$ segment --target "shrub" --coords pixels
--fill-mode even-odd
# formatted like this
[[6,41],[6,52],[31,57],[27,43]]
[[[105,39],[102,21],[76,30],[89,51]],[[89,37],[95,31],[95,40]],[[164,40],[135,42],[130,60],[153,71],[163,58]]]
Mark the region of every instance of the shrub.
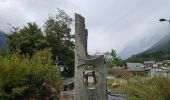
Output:
[[127,98],[130,100],[169,100],[170,96],[170,78],[169,78],[162,76],[157,76],[150,80],[145,80],[143,81],[139,79],[134,80],[136,81],[131,81],[126,84],[121,85],[120,90],[126,93],[127,94]]
[[39,51],[32,56],[32,57],[24,55],[20,55],[17,53],[15,53],[8,58],[2,57],[0,57],[0,99],[6,100],[11,99],[17,100],[20,99],[30,99],[32,98],[37,99],[52,98],[56,98],[60,91],[60,82],[59,69],[53,66],[52,67],[51,53],[49,49],[45,49],[41,51]]
[[115,76],[117,78],[121,78],[128,79],[130,75],[130,73],[127,69],[123,68],[119,68],[121,69],[116,69],[112,71],[113,76]]

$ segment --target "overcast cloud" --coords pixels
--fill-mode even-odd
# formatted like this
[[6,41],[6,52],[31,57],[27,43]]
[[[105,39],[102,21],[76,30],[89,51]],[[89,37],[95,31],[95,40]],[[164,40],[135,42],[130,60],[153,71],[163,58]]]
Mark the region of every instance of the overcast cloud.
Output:
[[[167,22],[161,23],[158,21],[160,18],[170,18],[170,0],[0,0],[0,30],[7,32],[10,28],[10,24],[13,26],[20,27],[24,25],[28,22],[34,22],[38,23],[40,27],[42,27],[49,14],[55,14],[58,8],[62,9],[67,12],[70,16],[74,18],[74,13],[78,13],[86,18],[86,28],[88,29],[89,35],[88,45],[90,53],[100,52],[104,52],[112,49],[116,49],[118,53],[125,53],[124,51],[128,51],[130,49],[135,49],[131,52],[126,52],[127,56],[129,56],[134,53],[142,52],[144,50],[148,48],[168,33],[169,29]],[[124,55],[119,54],[123,57]],[[74,30],[71,31],[74,33]]]

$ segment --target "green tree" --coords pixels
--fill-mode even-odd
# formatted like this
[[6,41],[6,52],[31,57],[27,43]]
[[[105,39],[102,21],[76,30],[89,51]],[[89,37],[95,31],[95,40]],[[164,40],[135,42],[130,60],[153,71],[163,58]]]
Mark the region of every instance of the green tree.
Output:
[[112,60],[116,59],[117,57],[117,55],[116,50],[112,49],[110,53]]
[[8,48],[0,48],[0,56],[3,56],[4,57],[9,55],[9,52]]
[[[116,72],[117,74],[117,70],[113,67],[118,66],[123,66],[127,63],[119,58],[121,57],[118,57],[118,56],[115,50],[113,49],[110,51],[105,53],[105,57],[107,70],[108,74],[114,74]],[[120,70],[119,72],[121,73]]]
[[71,17],[66,14],[63,10],[58,9],[58,13],[54,16],[49,16],[49,17],[45,24],[44,28],[46,36],[47,41],[49,45],[49,46],[52,50],[53,57],[51,57],[55,60],[59,60],[57,61],[59,65],[67,65],[69,68],[69,73],[72,77],[73,76],[74,70],[74,42],[72,41],[71,28],[70,28],[73,21]]
[[121,60],[120,56],[119,58],[116,52],[117,51],[113,49],[109,52],[106,52],[105,55],[107,55],[107,63],[110,64],[108,65],[113,67],[114,66],[120,66],[124,65],[125,62]]
[[60,73],[58,68],[53,66],[52,63],[51,55],[52,55],[49,49],[44,49],[44,50],[36,52],[35,54],[30,57],[31,56],[25,55],[20,55],[18,52],[10,55],[12,56],[7,58],[0,56],[0,100],[28,100],[32,99],[37,100],[44,100],[48,98],[49,99],[56,100],[59,94],[60,90],[61,83],[60,78]]
[[17,48],[21,50],[21,54],[25,54],[34,55],[32,54],[39,50],[43,49],[47,47],[47,43],[45,37],[44,37],[42,32],[41,30],[36,23],[28,23],[27,26],[25,26],[19,30],[17,30],[11,31],[11,32],[8,36],[8,43],[9,49],[11,52],[15,52]]

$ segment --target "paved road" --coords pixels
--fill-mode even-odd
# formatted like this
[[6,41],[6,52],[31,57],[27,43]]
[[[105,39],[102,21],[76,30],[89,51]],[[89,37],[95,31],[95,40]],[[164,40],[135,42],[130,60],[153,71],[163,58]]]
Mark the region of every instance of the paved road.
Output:
[[108,100],[127,100],[127,99],[121,96],[112,96],[108,95]]
[[109,92],[111,92],[109,96],[108,94],[108,100],[127,100],[124,94],[117,90],[118,89],[113,89]]
[[[114,89],[111,93],[111,95],[108,95],[108,100],[127,100],[124,95],[125,94],[122,94],[119,92],[115,90]],[[68,96],[72,97],[72,99],[70,98],[69,100],[73,100],[74,94],[74,90],[70,91],[63,91],[62,94],[66,96],[70,95]]]
[[[124,97],[126,96],[115,89],[112,89],[111,91],[111,95],[108,95],[108,100],[128,100]],[[73,97],[74,95],[74,90],[70,90],[72,91],[65,91],[61,92],[64,94],[62,95],[67,95],[68,97],[68,95]],[[74,82],[74,78],[72,78],[70,79],[65,81],[64,83],[66,84]],[[109,77],[109,76],[106,78],[111,79],[117,79],[114,77]],[[123,80],[119,79],[120,82],[125,82],[127,81]],[[74,99],[70,99],[68,100],[72,100]]]

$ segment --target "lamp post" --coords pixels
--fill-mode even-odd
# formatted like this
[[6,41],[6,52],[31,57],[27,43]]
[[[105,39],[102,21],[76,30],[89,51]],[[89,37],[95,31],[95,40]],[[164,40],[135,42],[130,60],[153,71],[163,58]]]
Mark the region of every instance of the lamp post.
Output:
[[161,22],[164,22],[165,21],[169,22],[169,28],[170,26],[170,20],[169,20],[162,18],[158,20]]

